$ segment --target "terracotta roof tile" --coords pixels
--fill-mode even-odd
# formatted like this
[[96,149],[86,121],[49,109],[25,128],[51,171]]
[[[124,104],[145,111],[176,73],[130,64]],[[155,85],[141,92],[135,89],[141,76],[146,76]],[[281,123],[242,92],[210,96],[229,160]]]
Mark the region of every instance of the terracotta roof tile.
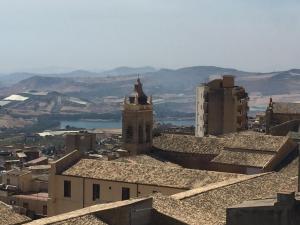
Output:
[[156,166],[133,163],[127,163],[89,159],[82,159],[62,173],[62,175],[78,176],[87,178],[107,180],[124,182],[146,184],[178,188],[188,189],[201,186],[239,176],[245,176],[236,174],[217,172],[200,170],[186,169],[178,167],[164,166]]

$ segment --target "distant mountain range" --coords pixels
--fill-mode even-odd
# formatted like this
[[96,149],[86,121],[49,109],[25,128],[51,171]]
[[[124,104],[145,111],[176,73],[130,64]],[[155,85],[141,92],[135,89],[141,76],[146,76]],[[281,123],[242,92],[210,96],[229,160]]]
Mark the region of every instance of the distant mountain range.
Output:
[[21,72],[9,74],[0,74],[0,85],[5,86],[9,86],[14,84],[25,79],[35,76],[44,77],[56,77],[67,78],[88,77],[96,77],[117,76],[129,75],[138,74],[143,74],[151,72],[155,72],[158,70],[154,68],[148,66],[146,67],[139,67],[135,68],[127,67],[118,67],[114,69],[100,72],[93,72],[85,70],[75,70],[70,72],[60,73],[35,73]]
[[133,85],[139,73],[146,93],[153,96],[158,110],[167,113],[176,111],[187,113],[193,113],[195,109],[195,88],[202,83],[225,74],[230,74],[236,76],[236,83],[245,87],[250,94],[251,102],[251,106],[266,106],[268,98],[272,96],[275,100],[288,101],[300,101],[300,69],[292,69],[287,71],[283,71],[266,73],[256,73],[241,71],[235,69],[210,66],[196,66],[177,69],[156,69],[152,67],[142,67],[138,68],[122,67],[107,71],[95,73],[83,70],[79,70],[68,73],[52,74],[41,74],[21,73],[6,75],[0,77],[0,82],[3,86],[0,90],[0,95],[4,97],[13,94],[35,90],[38,91],[56,91],[74,97],[87,100],[100,107],[107,107],[112,111],[116,111],[120,109],[119,103],[122,102],[123,96],[132,93]]

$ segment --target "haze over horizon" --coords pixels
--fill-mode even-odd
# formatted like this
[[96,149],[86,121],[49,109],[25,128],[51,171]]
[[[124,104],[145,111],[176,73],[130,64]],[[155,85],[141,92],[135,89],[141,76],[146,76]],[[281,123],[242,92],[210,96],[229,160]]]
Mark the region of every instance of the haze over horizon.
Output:
[[266,72],[296,68],[300,68],[300,28],[300,2],[296,0],[258,0],[248,1],[228,0],[224,1],[212,0],[191,0],[187,1],[177,0],[115,0],[105,1],[91,0],[87,1],[81,0],[28,0],[24,1],[12,0],[1,0],[0,5],[0,29],[1,33],[0,50],[0,73],[40,71],[44,69],[58,68],[65,70],[85,69],[94,71],[110,69],[121,66],[138,67],[148,65],[160,68],[176,68],[203,65],[226,67],[247,71]]

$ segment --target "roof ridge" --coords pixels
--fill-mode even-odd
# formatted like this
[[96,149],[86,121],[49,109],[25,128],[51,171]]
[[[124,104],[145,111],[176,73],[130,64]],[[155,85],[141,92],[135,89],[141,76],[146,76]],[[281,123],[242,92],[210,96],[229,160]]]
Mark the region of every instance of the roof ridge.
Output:
[[211,184],[207,185],[203,187],[193,189],[183,192],[178,193],[170,196],[173,198],[179,200],[181,200],[192,197],[199,194],[207,192],[213,190],[223,187],[229,186],[237,183],[241,183],[255,178],[267,175],[274,173],[275,172],[270,172],[266,173],[251,175],[244,175],[247,177],[234,178],[227,180]]
[[[192,171],[202,173],[208,173],[206,172],[213,174],[234,174],[236,173],[224,172],[220,171],[204,170],[199,169],[187,168],[179,166],[180,167],[175,166],[165,165],[155,165],[140,163],[135,162],[131,163],[121,161],[109,160],[110,161],[105,160],[93,159],[87,158],[83,158],[78,161],[84,160],[93,161],[109,164],[114,164],[130,166],[134,167],[138,166],[152,168],[157,168],[159,169],[163,167],[164,168],[166,168],[179,171]],[[69,168],[65,170],[65,171],[69,169],[70,167]]]
[[58,222],[64,221],[75,218],[88,215],[91,215],[98,212],[99,211],[111,209],[118,206],[119,207],[130,205],[147,200],[151,199],[153,198],[141,198],[137,199],[132,199],[123,201],[111,202],[113,203],[98,204],[83,208],[57,215],[40,219],[27,223],[25,224],[32,225],[41,225],[52,224]]

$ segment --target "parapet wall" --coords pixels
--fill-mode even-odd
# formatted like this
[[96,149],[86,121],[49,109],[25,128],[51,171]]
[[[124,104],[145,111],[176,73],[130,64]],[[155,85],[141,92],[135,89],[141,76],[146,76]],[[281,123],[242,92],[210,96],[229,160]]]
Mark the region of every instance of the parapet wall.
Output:
[[[64,170],[68,168],[75,163],[81,158],[82,154],[82,153],[77,150],[74,150],[74,151],[66,155],[60,159],[55,162],[51,164],[51,173],[54,172],[55,174],[59,174],[64,171]],[[52,170],[54,169],[55,171]]]

